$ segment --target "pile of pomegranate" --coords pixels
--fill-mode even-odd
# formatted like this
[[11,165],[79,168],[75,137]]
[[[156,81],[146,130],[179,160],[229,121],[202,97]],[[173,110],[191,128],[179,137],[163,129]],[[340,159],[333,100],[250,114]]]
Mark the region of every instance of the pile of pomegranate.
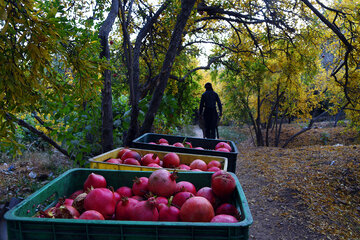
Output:
[[[199,149],[204,150],[204,148],[202,147],[193,147],[192,143],[190,142],[185,141],[181,143],[182,142],[177,142],[173,144],[169,144],[168,140],[164,139],[166,138],[161,138],[154,142],[149,142],[149,144],[156,144],[161,145],[178,147],[187,148]],[[210,149],[212,150],[226,152],[231,152],[232,150],[232,149],[229,143],[225,142],[219,142],[215,147],[215,149]]]
[[110,158],[104,162],[115,164],[126,164],[131,165],[152,167],[159,168],[174,168],[183,170],[202,171],[208,171],[215,172],[221,170],[221,164],[219,161],[213,160],[208,163],[201,159],[196,159],[192,161],[189,165],[182,163],[180,158],[178,154],[173,152],[167,153],[161,160],[158,155],[154,153],[148,153],[142,156],[136,151],[128,148],[124,148],[119,151],[116,158]]
[[195,222],[235,223],[240,220],[240,213],[234,204],[232,199],[236,186],[235,180],[230,173],[223,170],[218,171],[212,174],[211,179],[211,186],[203,187],[197,190],[194,184],[188,181],[176,181],[178,174],[174,171],[172,173],[165,169],[158,169],[152,173],[149,177],[136,177],[133,182],[132,186],[121,186],[116,189],[108,186],[105,178],[101,175],[93,173],[89,174],[83,185],[83,189],[77,190],[66,198],[60,199],[56,205],[43,211],[39,211],[35,216],[41,218],[56,218],[79,219],[102,220],[158,221]]

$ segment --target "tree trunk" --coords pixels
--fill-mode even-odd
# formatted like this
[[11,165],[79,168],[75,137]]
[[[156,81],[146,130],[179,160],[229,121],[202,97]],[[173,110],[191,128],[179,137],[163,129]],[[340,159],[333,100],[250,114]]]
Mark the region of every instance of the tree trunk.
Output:
[[[112,101],[111,73],[111,71],[107,69],[103,73],[104,80],[103,84],[102,95],[102,105],[101,109],[102,113],[102,151],[105,152],[109,151],[113,149],[113,124]],[[108,61],[110,58],[110,53],[108,41],[108,37],[114,22],[117,16],[119,7],[119,0],[113,0],[109,14],[104,22],[101,27],[99,32],[99,36],[102,50],[100,54],[100,59],[105,57]]]
[[166,9],[170,2],[171,1],[167,0],[158,10],[144,25],[137,36],[133,50],[133,54],[131,54],[131,44],[129,36],[127,30],[127,26],[126,21],[124,13],[124,8],[122,8],[122,25],[125,42],[124,49],[127,50],[127,56],[128,72],[130,91],[131,117],[130,125],[125,137],[124,142],[124,146],[131,146],[133,140],[138,136],[139,130],[138,115],[139,117],[139,91],[140,93],[139,84],[140,68],[139,61],[141,53],[141,48],[143,40],[161,13]]
[[325,111],[316,117],[310,120],[310,121],[307,127],[304,128],[295,134],[293,135],[289,138],[287,140],[282,147],[283,148],[284,148],[293,140],[298,136],[307,131],[311,129],[313,124],[321,117],[327,113],[327,111]]
[[264,142],[262,133],[261,122],[261,112],[260,107],[261,109],[260,92],[260,86],[258,86],[257,93],[257,111],[256,126],[255,130],[256,132],[256,136],[257,146],[264,146]]
[[184,29],[188,20],[196,0],[183,0],[181,3],[181,13],[177,16],[177,20],[171,38],[170,42],[160,74],[159,79],[159,83],[155,89],[153,96],[150,103],[148,112],[146,114],[144,122],[140,130],[140,134],[142,134],[150,131],[154,121],[157,112],[159,107],[167,85],[167,83],[177,51],[180,46]]

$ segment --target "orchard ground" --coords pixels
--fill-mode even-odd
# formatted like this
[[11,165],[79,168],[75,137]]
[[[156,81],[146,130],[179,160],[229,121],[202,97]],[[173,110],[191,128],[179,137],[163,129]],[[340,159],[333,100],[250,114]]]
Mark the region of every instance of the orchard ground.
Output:
[[[250,228],[249,239],[259,240],[274,239],[360,239],[360,146],[358,132],[352,131],[343,126],[332,127],[332,123],[317,123],[314,128],[297,137],[287,148],[269,147],[255,147],[250,133],[247,127],[241,128],[223,126],[219,128],[220,138],[234,141],[238,148],[238,154],[236,174],[246,195],[254,221]],[[27,153],[17,159],[7,159],[3,156],[0,160],[0,211],[4,210],[11,198],[25,198],[29,195],[61,173],[75,166],[59,153],[54,153]],[[282,137],[282,143],[290,136],[302,128],[296,124],[284,125]],[[202,131],[196,126],[189,126],[178,133],[187,136],[202,137]]]

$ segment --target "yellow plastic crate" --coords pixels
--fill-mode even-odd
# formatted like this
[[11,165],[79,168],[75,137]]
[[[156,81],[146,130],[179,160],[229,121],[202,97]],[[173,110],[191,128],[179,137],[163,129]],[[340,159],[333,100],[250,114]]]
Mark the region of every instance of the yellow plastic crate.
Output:
[[[124,164],[118,164],[103,162],[111,158],[116,158],[118,153],[124,148],[118,148],[113,150],[97,156],[89,159],[90,164],[90,168],[99,169],[121,170],[140,171],[154,171],[158,169],[154,167],[140,166]],[[219,161],[221,164],[221,169],[227,171],[228,163],[228,159],[225,157],[214,156],[202,155],[198,155],[182,153],[177,153],[180,158],[180,163],[189,165],[192,161],[196,159],[200,159],[208,163],[213,160]],[[142,157],[148,153],[153,153],[157,154],[161,161],[165,155],[170,152],[160,151],[148,150],[133,148],[128,149],[138,152]],[[178,170],[181,171],[187,171],[185,170]],[[170,170],[172,169],[167,169]]]

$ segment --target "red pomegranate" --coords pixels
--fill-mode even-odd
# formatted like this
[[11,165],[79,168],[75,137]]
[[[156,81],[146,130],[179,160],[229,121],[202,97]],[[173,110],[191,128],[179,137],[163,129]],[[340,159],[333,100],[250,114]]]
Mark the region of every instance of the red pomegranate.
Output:
[[102,214],[95,210],[90,210],[83,212],[79,217],[79,219],[96,220],[105,220]]
[[168,141],[166,140],[167,139],[161,138],[156,142],[159,144],[163,143],[167,143],[168,145]]
[[106,159],[106,163],[121,164],[122,163],[121,159],[118,159],[112,158],[107,160]]
[[231,148],[230,144],[225,142],[220,142],[216,144],[215,149],[216,150],[220,148],[225,148],[229,150],[230,153],[232,149]]
[[220,168],[216,167],[211,167],[206,170],[209,172],[216,172],[222,170]]
[[176,147],[180,147],[184,148],[184,145],[182,143],[178,142],[177,142],[172,145]]
[[223,214],[218,215],[214,216],[211,220],[211,222],[218,223],[237,223],[238,221],[234,216]]
[[91,174],[90,173],[84,183],[83,187],[84,191],[85,191],[92,188],[90,187],[97,188],[106,188],[107,185],[106,180],[103,176],[98,174],[92,173]]
[[133,195],[132,190],[131,188],[126,186],[121,186],[123,187],[119,187],[116,191],[121,197],[131,197]]
[[229,152],[231,151],[226,148],[217,148],[216,151],[225,152]]
[[230,198],[234,191],[236,187],[236,183],[234,178],[230,173],[226,172],[218,171],[212,175],[216,174],[216,176],[211,178],[211,187],[213,191],[216,196],[223,200]]
[[161,207],[159,211],[159,221],[170,221],[175,222],[179,221],[179,215],[180,211],[177,207],[165,205]]
[[176,153],[170,152],[171,153],[167,153],[163,158],[163,167],[168,168],[175,168],[179,166],[180,164],[180,159],[178,155]]
[[158,221],[159,215],[158,211],[156,207],[156,203],[155,199],[152,197],[145,201],[141,201],[135,204],[130,214],[130,219],[136,221]]
[[182,206],[180,210],[180,220],[184,222],[210,222],[211,220],[214,216],[214,211],[213,207],[209,201],[206,198],[198,196],[196,196],[188,199]]
[[238,219],[240,219],[241,214],[238,210],[233,204],[228,203],[224,203],[222,204],[216,208],[215,213],[217,215],[224,214],[231,215]]
[[193,169],[198,169],[203,171],[207,171],[207,164],[205,163],[206,162],[200,159],[196,159],[194,160],[190,163],[190,168]]
[[124,164],[133,165],[140,166],[140,162],[136,159],[134,158],[128,158],[124,160],[123,163]]
[[217,204],[217,200],[215,194],[214,194],[212,189],[209,187],[204,187],[200,189],[199,189],[197,193],[196,192],[196,196],[200,196],[205,198],[211,203],[214,208]]
[[115,217],[116,220],[130,220],[130,216],[131,212],[136,204],[140,201],[137,200],[132,198],[123,197],[117,204],[116,206]]
[[95,210],[101,213],[104,217],[104,218],[109,219],[111,218],[115,211],[116,202],[114,194],[112,191],[106,188],[95,188],[88,193],[84,201],[84,206],[85,210]]
[[178,169],[185,170],[191,170],[190,166],[189,166],[185,164],[180,164],[178,167]]
[[211,161],[207,164],[208,169],[209,168],[214,167],[216,167],[220,169],[221,169],[221,163],[219,161],[213,160]]
[[194,194],[190,192],[179,192],[175,194],[172,200],[172,205],[173,205],[178,208],[180,209],[181,207],[185,202],[187,200],[192,197],[194,197]]
[[124,148],[118,152],[117,157],[118,158],[120,158],[121,160],[121,158],[125,152],[131,151],[131,150],[127,148]]
[[143,196],[148,193],[149,189],[148,185],[149,181],[150,180],[146,177],[139,177],[141,178],[135,177],[134,181],[133,179],[132,192],[134,195]]
[[176,180],[175,182],[176,176],[176,172],[171,173],[168,171],[164,169],[159,169],[155,171],[149,176],[148,187],[149,191],[158,196],[168,197],[174,194],[176,190]]
[[197,191],[196,192],[196,188],[191,182],[187,181],[180,181],[175,185],[177,185],[176,188],[176,192],[180,192],[185,191],[193,193],[195,195]]
[[189,142],[185,142],[184,145],[185,148],[192,148],[193,147],[191,143]]
[[141,165],[146,166],[152,163],[158,164],[158,165],[160,164],[160,160],[158,156],[156,155],[158,154],[151,153],[147,153],[149,154],[145,154],[141,159]]
[[141,155],[137,152],[133,150],[131,150],[126,152],[122,155],[121,160],[123,161],[128,158],[133,158],[140,162],[141,160]]

